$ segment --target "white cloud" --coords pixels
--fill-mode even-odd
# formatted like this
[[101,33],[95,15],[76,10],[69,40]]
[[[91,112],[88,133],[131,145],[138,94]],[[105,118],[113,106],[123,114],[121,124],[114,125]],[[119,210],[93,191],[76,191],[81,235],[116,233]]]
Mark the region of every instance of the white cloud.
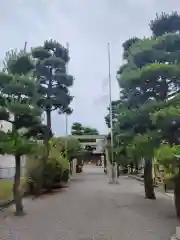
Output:
[[[52,38],[64,44],[68,41],[70,45],[71,61],[69,67],[70,72],[75,76],[75,81],[72,93],[75,97],[73,104],[74,112],[69,118],[69,125],[74,121],[79,121],[83,123],[97,128],[102,132],[106,132],[106,127],[104,121],[104,116],[108,102],[107,87],[104,83],[104,79],[108,78],[107,42],[111,41],[112,75],[112,90],[113,100],[119,97],[119,91],[116,79],[116,71],[121,62],[122,51],[121,46],[124,41],[132,36],[146,36],[150,34],[148,25],[150,20],[155,17],[156,12],[180,10],[180,5],[178,0],[151,0],[147,1],[139,0],[129,0],[125,1],[113,0],[91,0],[87,1],[81,0],[55,0],[51,1],[45,0],[33,0],[29,1],[21,0],[6,0],[6,2],[2,1],[1,6],[0,20],[1,34],[0,59],[2,59],[6,51],[10,48],[22,48],[25,41],[28,41],[28,47],[39,45],[46,39]],[[58,135],[65,133],[65,120],[64,116],[58,116],[53,112],[53,129]]]

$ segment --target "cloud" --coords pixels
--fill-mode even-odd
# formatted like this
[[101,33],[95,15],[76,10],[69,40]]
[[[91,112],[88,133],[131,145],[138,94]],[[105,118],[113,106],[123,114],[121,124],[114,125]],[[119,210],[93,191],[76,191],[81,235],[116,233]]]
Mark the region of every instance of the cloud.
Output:
[[[80,0],[55,0],[51,1],[45,0],[32,1],[18,0],[14,1],[10,0],[6,0],[1,2],[0,18],[1,36],[0,59],[3,59],[5,52],[10,48],[23,48],[24,42],[28,40],[28,48],[42,44],[44,40],[52,38],[64,44],[68,41],[70,44],[70,50],[71,60],[69,66],[70,73],[74,75],[75,79],[74,85],[71,91],[75,98],[72,104],[74,112],[68,119],[70,126],[73,121],[79,121],[86,125],[95,127],[103,133],[107,131],[107,129],[104,121],[104,117],[108,103],[108,89],[104,79],[108,78],[107,42],[111,42],[111,60],[112,82],[112,98],[116,100],[119,96],[119,88],[116,79],[116,73],[117,69],[122,62],[122,50],[121,46],[124,41],[133,36],[147,36],[151,34],[148,25],[150,20],[154,18],[155,14],[163,11],[168,12],[175,10],[180,11],[180,5],[178,0],[151,0],[147,1],[139,0],[129,0],[125,1],[113,0],[92,0],[88,1]],[[53,113],[53,129],[56,134],[60,135],[65,133],[65,117]]]

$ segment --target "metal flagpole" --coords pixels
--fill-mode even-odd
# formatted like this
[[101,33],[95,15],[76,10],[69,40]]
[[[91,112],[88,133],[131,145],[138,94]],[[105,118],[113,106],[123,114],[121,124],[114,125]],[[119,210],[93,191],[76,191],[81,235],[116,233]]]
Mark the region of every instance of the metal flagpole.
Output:
[[[65,132],[66,130],[65,134],[66,138],[65,145],[66,159],[69,160],[67,159],[68,155],[67,157],[68,145],[67,139],[68,137],[68,116],[66,112],[65,114]],[[67,75],[69,71],[68,67],[69,67],[67,62],[66,69],[66,73]],[[67,43],[66,46],[68,53],[69,56],[69,43]]]
[[111,81],[111,62],[110,47],[110,43],[108,43],[108,62],[109,78],[108,76],[109,84],[109,103],[110,107],[109,105],[110,112],[109,110],[110,116],[110,126],[111,142],[111,155],[112,165],[111,163],[112,169],[112,183],[115,183],[115,169],[114,154],[113,149],[114,145],[113,136],[113,124],[112,107],[112,98]]
[[25,41],[24,48],[24,53],[26,53],[27,45],[27,41]]
[[68,135],[68,117],[66,112],[65,115],[65,126],[66,130],[65,134],[66,138],[65,145],[66,159],[68,160],[67,157],[68,159],[67,155],[68,145],[68,141],[67,143],[68,139],[67,141]]

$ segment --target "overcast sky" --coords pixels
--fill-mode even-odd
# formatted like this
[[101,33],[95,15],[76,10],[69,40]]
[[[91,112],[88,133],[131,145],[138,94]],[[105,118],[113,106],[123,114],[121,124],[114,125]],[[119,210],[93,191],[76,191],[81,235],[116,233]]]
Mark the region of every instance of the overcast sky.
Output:
[[[68,41],[70,45],[70,55],[71,59],[69,67],[69,71],[75,78],[74,85],[71,91],[73,96],[75,96],[72,106],[74,110],[73,114],[69,118],[69,129],[72,122],[77,121],[83,124],[91,127],[95,127],[102,133],[108,132],[104,122],[104,118],[108,102],[108,79],[107,42],[111,42],[112,76],[112,95],[113,99],[117,99],[119,95],[119,90],[116,81],[116,71],[118,67],[122,62],[122,43],[131,36],[147,36],[151,34],[148,25],[149,21],[155,17],[156,13],[164,12],[170,12],[173,10],[180,11],[180,0],[128,0],[124,1],[120,0],[27,0],[0,0],[1,4],[0,23],[1,34],[0,59],[2,60],[6,51],[11,48],[23,48],[24,42],[28,41],[28,48],[38,45],[51,38],[64,44]],[[54,113],[52,121],[54,132],[58,135],[65,135],[65,117]]]

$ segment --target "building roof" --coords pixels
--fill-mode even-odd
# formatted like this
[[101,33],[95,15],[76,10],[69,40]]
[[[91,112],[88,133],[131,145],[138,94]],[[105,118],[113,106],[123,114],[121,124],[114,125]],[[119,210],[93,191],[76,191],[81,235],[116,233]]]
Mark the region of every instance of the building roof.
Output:
[[106,139],[107,135],[71,135],[74,137],[80,140],[81,139],[88,139],[86,140],[91,139],[102,139],[102,140]]

